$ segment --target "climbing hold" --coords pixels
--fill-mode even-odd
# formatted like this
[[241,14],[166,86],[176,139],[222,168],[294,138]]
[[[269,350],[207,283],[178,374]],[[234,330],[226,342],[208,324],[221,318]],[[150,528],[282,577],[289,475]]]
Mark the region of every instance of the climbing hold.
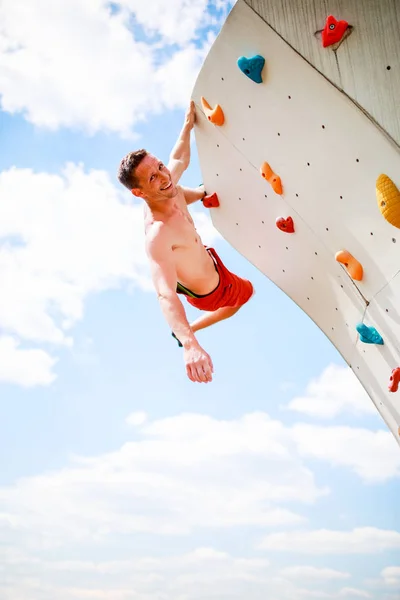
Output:
[[279,176],[273,172],[269,164],[265,162],[261,166],[260,170],[262,177],[266,179],[270,184],[275,192],[279,195],[283,193],[281,180]]
[[322,41],[323,47],[327,47],[341,41],[349,25],[345,20],[338,21],[331,14],[327,18],[325,26],[322,32]]
[[202,106],[205,114],[209,121],[218,126],[222,126],[224,123],[224,114],[222,108],[218,103],[213,109],[209,104],[204,97],[201,97]]
[[398,386],[400,381],[400,367],[398,367],[393,369],[391,374],[390,381],[391,382],[388,387],[389,391],[391,392],[395,392],[398,390]]
[[265,59],[260,55],[256,55],[248,59],[242,55],[237,61],[238,66],[241,71],[249,78],[256,83],[262,83],[262,78],[261,73],[265,63]]
[[360,341],[365,343],[383,345],[384,343],[382,337],[374,327],[369,327],[362,323],[358,323],[356,328],[360,336]]
[[217,194],[213,193],[214,194],[204,196],[202,200],[203,204],[206,208],[215,208],[220,206],[220,205]]
[[377,179],[376,184],[376,194],[379,207],[384,218],[395,227],[400,228],[400,191],[389,177],[382,173]]
[[294,225],[292,217],[288,216],[286,219],[282,217],[276,219],[276,226],[282,231],[288,233],[294,233]]
[[361,281],[363,276],[363,267],[349,252],[345,250],[340,250],[342,251],[337,252],[335,256],[336,261],[337,261],[345,266],[350,276],[355,280]]

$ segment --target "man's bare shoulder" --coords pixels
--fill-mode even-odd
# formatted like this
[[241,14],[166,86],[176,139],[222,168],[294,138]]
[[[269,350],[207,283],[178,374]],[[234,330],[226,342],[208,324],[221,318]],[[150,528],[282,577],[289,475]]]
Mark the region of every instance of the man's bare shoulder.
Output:
[[159,220],[154,221],[146,227],[145,240],[145,249],[149,257],[155,258],[160,256],[167,251],[172,249],[172,238],[171,229],[165,221]]

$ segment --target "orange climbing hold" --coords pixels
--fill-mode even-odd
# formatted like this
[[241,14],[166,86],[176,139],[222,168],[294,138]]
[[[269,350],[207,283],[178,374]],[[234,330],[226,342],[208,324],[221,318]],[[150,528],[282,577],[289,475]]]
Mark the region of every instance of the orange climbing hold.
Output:
[[221,126],[223,125],[225,120],[223,111],[220,105],[218,103],[213,109],[209,104],[204,97],[201,97],[201,101],[204,112],[208,120],[214,124],[214,125]]
[[400,381],[400,367],[398,367],[394,369],[393,368],[392,373],[390,379],[390,383],[388,387],[389,391],[392,392],[397,392]]
[[395,227],[400,228],[400,191],[389,177],[382,173],[377,179],[376,184],[376,194],[379,207],[384,218]]
[[335,256],[336,261],[337,261],[345,266],[350,276],[355,280],[361,281],[363,277],[363,267],[349,252],[345,250],[340,250],[342,251],[337,252]]
[[274,173],[270,166],[267,162],[264,162],[261,167],[260,170],[262,177],[266,179],[270,184],[275,192],[280,196],[283,192],[281,179],[278,175]]

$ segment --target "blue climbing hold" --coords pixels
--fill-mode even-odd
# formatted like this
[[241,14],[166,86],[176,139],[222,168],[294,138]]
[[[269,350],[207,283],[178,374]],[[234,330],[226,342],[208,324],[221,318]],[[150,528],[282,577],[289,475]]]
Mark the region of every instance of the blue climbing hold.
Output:
[[256,55],[250,58],[247,58],[243,56],[238,59],[237,63],[240,70],[249,78],[256,83],[262,83],[261,73],[265,63],[265,59],[260,55]]
[[381,336],[375,328],[371,326],[369,327],[362,323],[359,323],[356,328],[360,336],[360,341],[366,343],[383,345],[384,342]]

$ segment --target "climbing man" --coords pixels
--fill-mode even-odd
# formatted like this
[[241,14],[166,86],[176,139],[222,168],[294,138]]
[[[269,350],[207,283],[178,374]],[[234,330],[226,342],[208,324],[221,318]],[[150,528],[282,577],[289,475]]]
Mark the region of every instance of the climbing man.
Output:
[[[190,162],[190,136],[195,120],[195,106],[192,100],[186,113],[183,128],[171,153],[167,168],[160,160],[143,149],[128,153],[120,162],[117,176],[120,182],[137,197],[144,199],[145,248],[149,259],[152,277],[163,314],[178,343],[183,349],[187,375],[192,382],[211,382],[214,370],[212,360],[196,339],[195,333],[200,330],[232,316],[250,299],[254,292],[251,282],[235,275],[226,268],[213,248],[205,248],[196,230],[187,206],[198,200],[203,200],[206,195],[203,185],[193,190],[177,184]],[[178,294],[184,295],[190,304],[205,312],[190,325]]]

